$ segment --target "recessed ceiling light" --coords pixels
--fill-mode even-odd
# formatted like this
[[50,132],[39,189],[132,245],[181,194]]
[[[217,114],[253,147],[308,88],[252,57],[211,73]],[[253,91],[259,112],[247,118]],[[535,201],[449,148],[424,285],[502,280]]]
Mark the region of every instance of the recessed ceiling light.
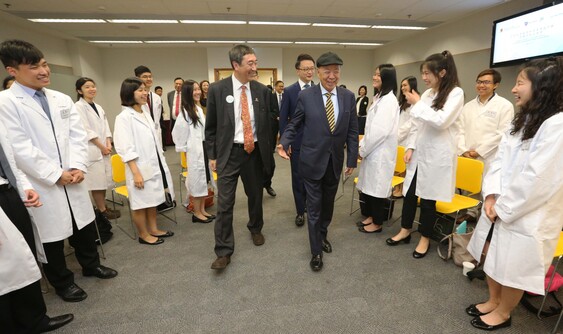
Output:
[[154,40],[150,41],[144,41],[144,43],[151,44],[180,44],[195,43],[195,41],[193,40],[165,40],[161,41]]
[[390,29],[409,30],[423,30],[427,29],[427,27],[409,26],[397,26],[379,25],[375,25],[370,28],[381,29]]
[[111,23],[122,23],[141,24],[145,23],[148,24],[171,24],[178,23],[178,20],[168,20],[148,19],[108,19],[107,21]]
[[200,41],[195,41],[198,43],[209,43],[226,44],[242,44],[246,42],[244,41],[214,41],[202,40]]
[[383,45],[380,43],[372,43],[354,42],[343,42],[338,44],[342,45],[357,46],[376,46]]
[[40,23],[106,23],[106,21],[101,19],[44,19],[39,18],[35,19],[29,19],[30,21]]
[[110,41],[106,40],[93,40],[89,42],[95,43],[104,44],[141,44],[144,42],[140,41],[137,41],[133,40],[129,41],[121,40]]
[[311,25],[318,27],[329,27],[348,28],[369,28],[372,26],[368,25],[350,24],[340,24],[322,23],[314,23]]
[[246,21],[242,21],[224,20],[180,20],[181,23],[192,24],[246,24]]
[[300,41],[296,41],[295,44],[306,44],[323,45],[332,45],[339,44],[336,42],[330,42],[314,41],[306,42]]
[[297,26],[306,26],[311,25],[311,23],[299,22],[277,22],[259,21],[249,21],[248,23],[252,25],[278,25]]

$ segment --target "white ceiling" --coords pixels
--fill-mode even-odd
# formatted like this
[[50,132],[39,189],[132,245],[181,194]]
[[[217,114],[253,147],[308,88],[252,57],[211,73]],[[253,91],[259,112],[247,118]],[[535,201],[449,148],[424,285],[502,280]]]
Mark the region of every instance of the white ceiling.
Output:
[[[238,20],[307,22],[385,25],[432,26],[457,19],[471,13],[504,3],[508,0],[234,0],[93,0],[89,1],[79,0],[4,0],[1,11],[23,18],[40,18],[163,19]],[[68,37],[86,40],[157,40],[276,41],[313,41],[387,43],[420,32],[415,30],[394,30],[363,28],[343,28],[299,26],[228,25],[166,24],[118,24],[110,23],[88,24],[66,23],[32,23],[36,25],[43,25]]]

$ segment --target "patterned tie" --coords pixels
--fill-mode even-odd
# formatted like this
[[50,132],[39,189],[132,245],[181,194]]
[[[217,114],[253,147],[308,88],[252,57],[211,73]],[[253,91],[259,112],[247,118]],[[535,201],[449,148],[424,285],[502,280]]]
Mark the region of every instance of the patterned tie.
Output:
[[278,94],[278,107],[281,108],[282,94]]
[[332,134],[334,132],[335,126],[334,106],[333,105],[332,98],[331,100],[332,93],[328,92],[324,94],[327,98],[326,107],[326,112],[328,123]]
[[305,84],[303,87],[303,89],[309,88],[310,86],[310,84]]
[[249,155],[253,151],[255,147],[254,145],[254,141],[251,123],[250,118],[250,114],[248,108],[248,101],[246,93],[246,89],[247,87],[243,85],[241,88],[241,117],[243,126],[244,144],[244,149]]
[[175,117],[177,118],[179,114],[180,95],[180,93],[178,92],[176,93],[175,110]]
[[39,101],[46,115],[48,116],[49,120],[51,120],[51,117],[49,105],[44,92],[40,90],[38,90],[37,92],[36,90],[35,96]]

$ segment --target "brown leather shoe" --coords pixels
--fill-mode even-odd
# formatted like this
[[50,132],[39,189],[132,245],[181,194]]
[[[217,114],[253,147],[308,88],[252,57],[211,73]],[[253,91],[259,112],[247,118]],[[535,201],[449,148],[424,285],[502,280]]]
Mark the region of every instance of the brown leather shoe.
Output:
[[259,246],[264,244],[265,243],[265,239],[262,233],[260,232],[256,233],[251,233],[252,240],[254,244],[254,245]]
[[212,269],[218,270],[225,269],[230,262],[230,256],[220,256],[212,263],[211,268]]

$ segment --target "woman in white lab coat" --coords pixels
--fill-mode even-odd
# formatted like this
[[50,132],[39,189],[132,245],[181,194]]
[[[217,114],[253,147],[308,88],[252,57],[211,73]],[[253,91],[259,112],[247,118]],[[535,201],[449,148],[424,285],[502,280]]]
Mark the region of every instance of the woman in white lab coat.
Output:
[[106,207],[105,198],[107,189],[113,186],[111,165],[110,158],[112,146],[111,139],[112,138],[109,126],[105,112],[102,107],[94,102],[97,92],[96,85],[92,78],[81,77],[76,82],[75,86],[78,100],[75,104],[76,109],[80,115],[88,137],[88,173],[85,177],[84,183],[91,192],[96,207],[107,219],[114,219],[119,217],[120,213],[118,210],[114,211]]
[[192,223],[209,223],[213,220],[214,216],[206,212],[205,207],[205,199],[208,194],[208,189],[207,184],[210,179],[209,170],[206,165],[206,161],[204,153],[204,140],[205,118],[200,102],[202,92],[198,83],[192,80],[188,80],[183,83],[181,90],[182,102],[182,112],[177,118],[172,132],[172,136],[175,143],[177,152],[186,152],[187,164],[188,171],[186,180],[187,196],[193,196],[193,209]]
[[459,86],[457,71],[453,57],[449,51],[428,56],[421,66],[422,77],[429,89],[420,96],[415,92],[405,92],[406,99],[412,107],[410,112],[413,122],[407,141],[405,160],[407,164],[407,171],[403,192],[405,196],[402,212],[400,233],[386,240],[387,244],[391,246],[397,245],[401,241],[405,243],[410,242],[410,235],[417,208],[417,200],[420,196],[420,229],[421,237],[417,246],[413,253],[413,257],[417,259],[423,258],[427,254],[430,244],[430,238],[436,218],[436,201],[451,202],[454,195],[457,160],[456,140],[458,131],[456,121],[460,114],[464,103],[463,91]]
[[359,145],[359,154],[362,159],[359,169],[359,174],[357,187],[362,193],[369,215],[359,226],[359,231],[365,233],[381,233],[382,225],[387,218],[387,213],[385,209],[385,201],[391,194],[391,183],[396,162],[398,126],[399,118],[399,107],[395,93],[397,89],[396,71],[392,64],[383,64],[378,66],[373,77],[373,86],[377,91],[372,104],[368,109],[364,136]]
[[518,75],[512,92],[520,109],[513,120],[512,129],[503,136],[497,154],[484,179],[482,195],[485,199],[483,211],[468,248],[473,257],[479,261],[484,250],[485,241],[490,241],[484,265],[489,291],[489,299],[482,303],[470,305],[465,311],[475,317],[470,323],[475,327],[488,330],[510,326],[511,322],[510,314],[521,298],[524,290],[543,295],[545,275],[551,263],[563,224],[563,212],[560,207],[563,202],[563,175],[560,170],[563,165],[563,137],[560,132],[563,127],[563,57],[549,60],[536,60],[528,63]]
[[161,238],[173,236],[173,232],[159,230],[156,221],[156,206],[165,202],[165,189],[169,188],[169,195],[173,201],[174,194],[170,172],[166,163],[154,124],[150,115],[141,106],[146,104],[148,93],[142,81],[137,78],[128,78],[123,81],[120,94],[122,107],[122,111],[116,118],[114,132],[114,142],[116,150],[126,164],[126,181],[132,213],[132,218],[137,228],[139,236],[138,242],[142,244],[156,245],[165,241]]

